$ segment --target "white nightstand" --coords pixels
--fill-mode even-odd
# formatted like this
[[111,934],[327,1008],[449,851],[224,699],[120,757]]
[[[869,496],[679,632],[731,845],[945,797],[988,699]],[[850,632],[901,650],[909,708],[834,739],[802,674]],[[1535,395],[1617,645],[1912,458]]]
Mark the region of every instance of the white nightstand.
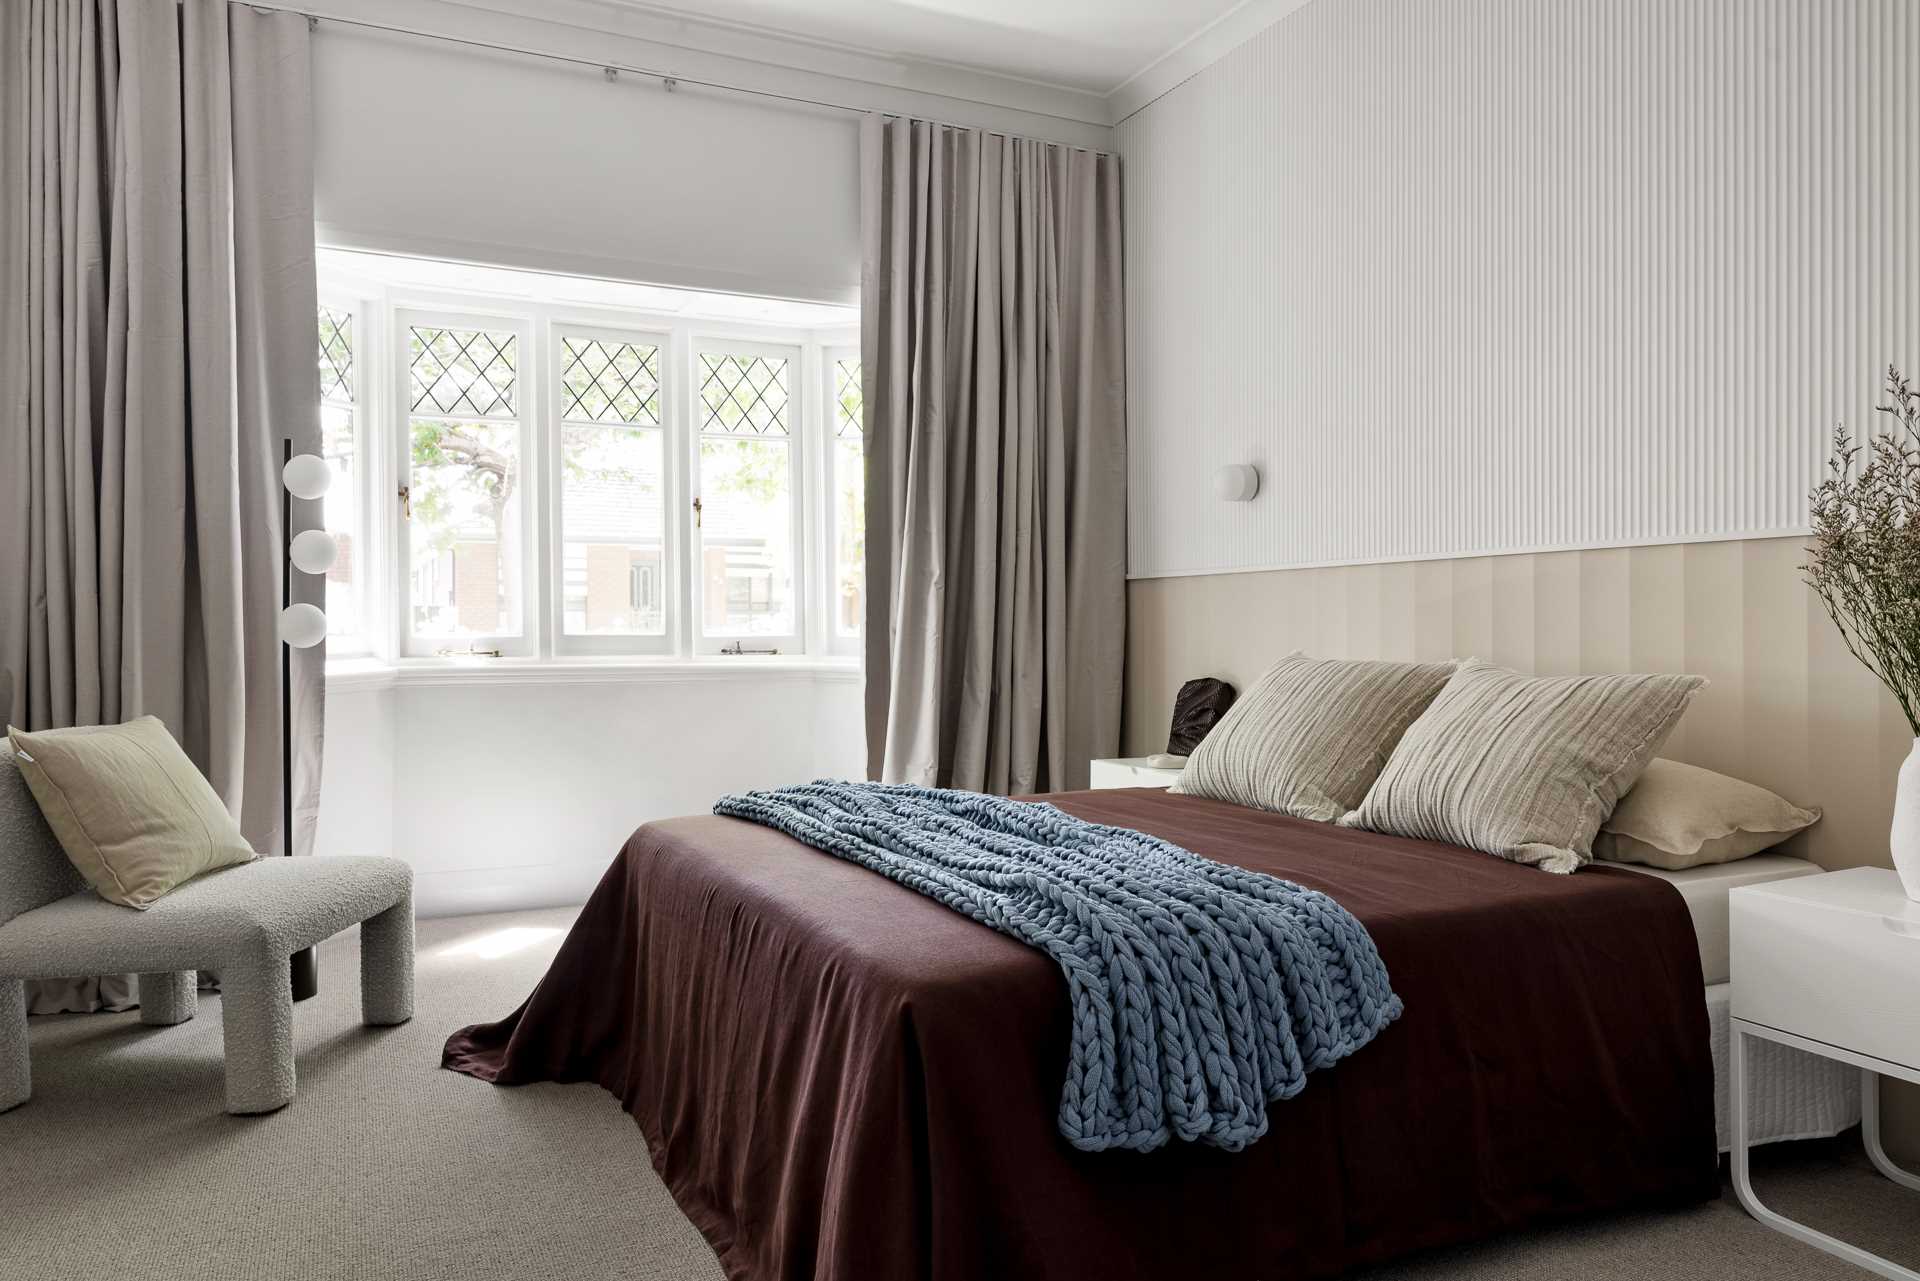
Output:
[[1097,789],[1147,787],[1168,787],[1180,777],[1185,764],[1173,766],[1157,766],[1149,763],[1152,757],[1094,759],[1090,763],[1090,788]]
[[1747,1136],[1746,1038],[1760,1037],[1853,1065],[1862,1070],[1863,1141],[1870,1159],[1883,1175],[1905,1187],[1920,1191],[1920,1178],[1892,1164],[1880,1138],[1878,1086],[1882,1075],[1920,1083],[1920,904],[1906,899],[1897,875],[1889,869],[1861,868],[1792,880],[1738,888],[1731,892],[1731,1075],[1734,1185],[1741,1204],[1760,1222],[1890,1279],[1920,1281],[1918,1273],[1770,1211],[1755,1195],[1749,1178]]

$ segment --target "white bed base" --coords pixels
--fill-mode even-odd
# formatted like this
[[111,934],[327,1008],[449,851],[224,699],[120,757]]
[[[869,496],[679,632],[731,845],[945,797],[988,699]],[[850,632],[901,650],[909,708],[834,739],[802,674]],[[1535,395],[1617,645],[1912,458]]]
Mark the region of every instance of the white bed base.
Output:
[[[1747,1082],[1750,1144],[1834,1136],[1862,1122],[1861,1074],[1853,1066],[1772,1041],[1748,1040],[1745,1066]],[[1719,1152],[1730,1152],[1732,1095],[1730,984],[1722,983],[1706,988],[1715,1083],[1716,1134]]]

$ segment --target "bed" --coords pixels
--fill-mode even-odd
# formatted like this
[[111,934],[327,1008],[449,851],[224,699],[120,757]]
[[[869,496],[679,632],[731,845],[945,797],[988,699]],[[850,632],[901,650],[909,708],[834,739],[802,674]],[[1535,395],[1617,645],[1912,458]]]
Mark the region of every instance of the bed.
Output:
[[1709,1023],[1694,930],[1682,898],[1660,880],[1613,867],[1558,877],[1451,846],[1380,836],[1155,790],[1109,790],[1048,797],[1071,815],[1146,831],[1208,856],[1328,891],[1372,933],[1407,1012],[1372,1043],[1272,1108],[1272,1133],[1240,1153],[1181,1143],[1150,1153],[1073,1151],[1055,1130],[1055,1113],[1069,1033],[1064,980],[1048,958],[881,877],[751,823],[707,816],[647,824],[626,843],[532,997],[504,1021],[462,1030],[447,1043],[446,1066],[495,1082],[594,1081],[616,1094],[644,1132],[660,1175],[734,1278],[953,1279],[982,1277],[1308,1277],[1565,1216],[1630,1206],[1683,1204],[1718,1195]]

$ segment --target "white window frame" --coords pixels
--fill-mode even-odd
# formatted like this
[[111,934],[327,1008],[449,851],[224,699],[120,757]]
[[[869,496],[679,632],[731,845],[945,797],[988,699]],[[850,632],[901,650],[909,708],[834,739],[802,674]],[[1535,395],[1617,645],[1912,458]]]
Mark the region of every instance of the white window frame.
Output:
[[[543,522],[542,535],[547,545],[542,590],[547,597],[546,615],[555,656],[673,655],[679,648],[678,632],[682,623],[679,586],[683,556],[682,521],[676,518],[686,501],[681,497],[683,468],[678,464],[676,417],[683,392],[669,371],[676,349],[671,329],[614,326],[554,318],[546,327],[541,360],[550,367],[545,434],[546,473],[551,477],[549,519]],[[643,343],[657,347],[659,354],[661,415],[658,430],[662,436],[663,491],[662,498],[663,579],[661,585],[665,623],[662,635],[569,635],[565,629],[564,527],[563,410],[565,395],[560,369],[568,336],[624,344]],[[610,422],[593,425],[613,430],[631,429],[633,425]]]
[[[689,535],[686,576],[690,581],[688,622],[694,654],[718,654],[737,644],[750,651],[774,649],[782,656],[805,653],[809,615],[809,545],[806,540],[809,481],[807,464],[811,453],[807,447],[809,395],[805,341],[768,342],[709,333],[696,334],[688,345],[685,362],[686,416],[686,474],[691,492],[683,516]],[[701,431],[701,355],[778,357],[788,360],[788,429],[786,435],[790,500],[793,628],[784,634],[707,634],[704,624],[704,540],[692,502],[702,497],[704,484],[699,465],[699,444],[706,434],[718,439],[771,439],[769,437]]]
[[365,299],[343,290],[324,289],[318,292],[318,306],[349,316],[352,326],[350,366],[353,467],[357,524],[349,553],[353,558],[351,591],[359,624],[356,631],[336,634],[330,631],[326,641],[328,658],[364,658],[373,654],[381,623],[374,607],[377,593],[368,579],[378,557],[369,532],[377,523],[372,510],[375,435],[369,428],[369,408],[380,400],[380,366],[368,359],[373,345],[371,311]]
[[411,486],[411,362],[407,355],[411,332],[417,327],[510,332],[516,336],[516,416],[474,419],[453,415],[416,415],[464,421],[514,422],[518,426],[521,471],[520,538],[520,634],[453,638],[421,636],[414,633],[411,593],[411,520],[397,511],[394,566],[397,622],[401,656],[417,658],[438,657],[496,649],[502,657],[527,657],[541,652],[539,597],[545,588],[536,541],[544,536],[544,482],[536,412],[546,382],[534,341],[532,318],[483,308],[442,309],[402,305],[393,308],[394,325],[388,339],[394,358],[390,381],[396,411],[392,426],[392,455],[400,485]]
[[[821,384],[821,454],[823,475],[820,487],[823,509],[819,522],[823,535],[821,566],[821,629],[816,645],[821,653],[856,656],[863,652],[865,620],[861,619],[860,630],[846,637],[838,632],[837,553],[839,539],[838,476],[839,453],[837,431],[838,414],[837,365],[843,359],[861,360],[862,353],[858,343],[834,343],[821,346],[818,364]],[[865,455],[864,423],[860,438],[863,460]]]

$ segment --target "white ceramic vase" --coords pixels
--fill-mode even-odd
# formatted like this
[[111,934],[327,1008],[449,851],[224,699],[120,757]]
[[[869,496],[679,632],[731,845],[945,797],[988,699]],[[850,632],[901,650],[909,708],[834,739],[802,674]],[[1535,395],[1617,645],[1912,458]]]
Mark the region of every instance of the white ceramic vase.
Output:
[[1902,765],[1898,775],[1890,841],[1893,862],[1908,898],[1920,902],[1920,738],[1916,738],[1914,747]]

